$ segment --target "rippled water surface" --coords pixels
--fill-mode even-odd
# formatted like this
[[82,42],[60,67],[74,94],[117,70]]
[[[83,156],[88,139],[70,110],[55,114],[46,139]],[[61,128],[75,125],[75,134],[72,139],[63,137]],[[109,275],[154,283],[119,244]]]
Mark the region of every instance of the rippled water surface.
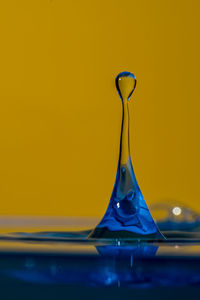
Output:
[[24,283],[54,285],[60,284],[65,285],[95,286],[102,287],[104,286],[138,288],[166,287],[200,285],[200,234],[196,232],[173,231],[163,232],[166,238],[164,241],[156,241],[149,239],[94,239],[88,238],[89,234],[94,227],[97,219],[71,218],[4,218],[4,223],[1,217],[0,225],[2,221],[0,240],[0,281],[8,284],[14,281]]

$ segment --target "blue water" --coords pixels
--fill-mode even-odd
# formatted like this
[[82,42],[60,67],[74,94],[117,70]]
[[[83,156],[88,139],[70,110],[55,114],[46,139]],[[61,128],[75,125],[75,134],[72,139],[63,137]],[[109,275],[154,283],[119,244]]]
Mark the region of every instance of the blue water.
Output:
[[[7,235],[1,235],[0,242],[5,240],[13,243],[8,251],[0,251],[0,281],[9,284],[17,284],[22,283],[26,286],[27,284],[56,286],[59,285],[64,285],[88,287],[145,288],[149,289],[163,287],[200,286],[200,255],[194,255],[190,250],[191,245],[200,248],[200,234],[196,234],[196,241],[194,235],[189,233],[180,235],[176,233],[170,237],[170,233],[166,233],[167,239],[162,242],[156,242],[152,240],[140,241],[136,239],[88,239],[87,237],[90,231],[82,231],[80,232],[46,232],[24,233],[15,233]],[[24,246],[24,250],[18,251],[16,247],[19,243]],[[181,248],[188,247],[188,252],[184,253]],[[178,251],[174,254],[172,254],[174,250]],[[50,252],[48,247],[52,247]],[[168,250],[163,252],[163,248]]]

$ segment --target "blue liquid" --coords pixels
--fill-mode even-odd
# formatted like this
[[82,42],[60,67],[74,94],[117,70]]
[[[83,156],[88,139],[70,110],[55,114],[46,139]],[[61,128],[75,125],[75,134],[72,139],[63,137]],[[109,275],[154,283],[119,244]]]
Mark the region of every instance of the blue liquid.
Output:
[[162,239],[164,238],[157,227],[151,215],[141,192],[134,173],[130,156],[129,135],[129,116],[128,103],[136,85],[136,79],[134,75],[128,72],[121,72],[116,78],[116,87],[122,102],[122,110],[123,108],[121,134],[119,159],[115,184],[107,210],[103,218],[94,231],[89,236],[93,238],[119,238],[117,237],[126,238],[133,237],[142,238],[153,237],[157,239]]
[[[131,239],[105,239],[104,241],[100,239],[87,239],[88,231],[71,232],[67,231],[59,232],[54,231],[52,232],[18,233],[6,235],[1,235],[0,240],[1,245],[6,240],[12,242],[8,251],[4,251],[0,246],[0,271],[1,287],[6,285],[9,291],[13,283],[15,287],[21,288],[31,284],[40,291],[42,285],[54,287],[62,285],[69,287],[74,291],[81,287],[112,287],[141,288],[180,287],[184,285],[200,287],[200,256],[195,256],[192,250],[192,244],[199,248],[200,235],[197,235],[198,241],[195,242],[193,234],[189,234],[182,238],[176,233],[176,240],[170,238],[161,243],[149,240],[138,242]],[[17,245],[22,245],[22,251],[17,251]],[[95,246],[97,251],[92,250]],[[163,246],[166,250],[162,251]],[[42,298],[41,294],[38,295]]]

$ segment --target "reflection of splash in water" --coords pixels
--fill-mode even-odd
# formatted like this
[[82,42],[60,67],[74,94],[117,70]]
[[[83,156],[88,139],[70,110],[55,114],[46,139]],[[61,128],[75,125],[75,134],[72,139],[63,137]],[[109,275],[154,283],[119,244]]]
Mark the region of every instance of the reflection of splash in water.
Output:
[[[135,265],[138,259],[152,257],[156,254],[158,247],[150,245],[135,244],[135,246],[121,246],[119,240],[116,247],[115,245],[109,246],[97,246],[97,248],[99,255],[95,257],[91,256],[81,257],[65,256],[65,258],[59,257],[61,256],[46,257],[30,255],[24,259],[23,259],[21,264],[17,263],[12,264],[10,268],[3,270],[3,273],[12,278],[17,278],[17,279],[25,282],[49,284],[76,284],[96,286],[118,286],[136,283],[145,284],[146,279],[146,275],[141,273],[140,269],[139,274]],[[1,266],[0,268],[0,273],[2,273]]]
[[140,288],[177,287],[185,285],[200,285],[200,261],[176,257],[176,259],[168,257],[164,258],[155,256],[157,250],[156,246],[141,245],[129,246],[120,246],[98,246],[99,255],[76,255],[72,254],[64,255],[40,255],[32,253],[19,255],[8,256],[4,257],[0,256],[0,277],[5,276],[7,284],[15,282],[18,283],[32,283],[34,286],[38,284],[53,285],[59,286],[63,284],[73,286],[77,289],[77,286],[93,286],[101,287],[105,286],[118,287]]
[[45,264],[45,260],[36,257],[25,259],[23,266],[14,269],[4,270],[5,274],[13,278],[16,278],[22,281],[34,283],[53,284],[73,283],[77,284],[88,285],[122,286],[136,283],[142,285],[149,284],[149,280],[144,272],[136,266],[138,259],[152,257],[155,255],[158,248],[157,246],[140,245],[130,246],[121,246],[118,240],[117,246],[98,246],[96,247],[100,255],[93,261],[92,266],[89,262],[87,256],[83,265],[79,265],[78,269],[74,266],[73,259],[67,264],[60,261],[59,257],[52,259]]
[[158,246],[139,244],[134,245],[136,246],[121,246],[120,241],[118,240],[116,246],[97,246],[98,253],[104,258],[107,263],[104,267],[104,272],[101,278],[96,280],[107,285],[111,285],[116,284],[118,287],[132,284],[132,285],[136,284],[142,286],[148,285],[149,283],[146,276],[145,271],[137,267],[140,265],[139,261],[144,258],[148,258],[152,257],[153,258],[156,254]]
[[[180,286],[184,284],[200,284],[200,262],[184,259],[167,257],[163,258],[156,254],[158,248],[158,244],[147,239],[145,243],[143,239],[139,244],[137,239],[88,239],[87,237],[90,231],[81,231],[79,232],[51,232],[21,233],[11,234],[4,237],[25,245],[33,245],[27,252],[15,254],[15,251],[11,256],[7,256],[0,255],[0,277],[4,275],[7,281],[25,282],[36,284],[58,285],[63,284],[90,286],[98,286],[131,287],[144,288],[168,286]],[[87,248],[88,244],[90,248],[96,248],[98,252],[83,252],[83,246]],[[69,251],[70,245],[74,245],[81,250],[75,253]],[[162,241],[162,245],[169,245],[173,240],[169,239]],[[35,251],[35,246],[42,245],[44,249],[40,252]],[[52,254],[48,251],[48,245],[54,245],[54,250]],[[183,236],[175,234],[174,238],[181,238],[178,242],[183,242]],[[63,245],[66,245],[63,252],[58,252]],[[190,242],[186,238],[185,242],[186,246]],[[194,236],[191,236],[191,242],[194,243]],[[13,243],[13,252],[15,247],[15,243]]]
[[136,259],[144,257],[151,257],[155,256],[158,249],[158,246],[143,244],[137,244],[134,246],[122,246],[120,245],[120,241],[117,241],[118,245],[117,246],[111,245],[113,246],[106,246],[108,245],[102,246],[98,246],[96,247],[100,255],[110,257],[114,257],[119,259],[123,257],[124,258]]

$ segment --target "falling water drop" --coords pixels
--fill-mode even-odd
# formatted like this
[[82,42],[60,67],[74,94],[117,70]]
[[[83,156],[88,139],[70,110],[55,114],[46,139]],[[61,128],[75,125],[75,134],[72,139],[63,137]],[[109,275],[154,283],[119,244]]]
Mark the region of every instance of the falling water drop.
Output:
[[136,86],[136,78],[131,72],[121,72],[116,78],[116,87],[122,102],[122,121],[121,134],[119,158],[116,178],[114,187],[107,210],[103,218],[97,226],[92,232],[89,237],[92,238],[130,238],[134,237],[139,238],[146,237],[160,239],[164,238],[157,227],[151,215],[141,192],[134,173],[130,156],[129,133],[129,116],[128,103],[133,92]]

